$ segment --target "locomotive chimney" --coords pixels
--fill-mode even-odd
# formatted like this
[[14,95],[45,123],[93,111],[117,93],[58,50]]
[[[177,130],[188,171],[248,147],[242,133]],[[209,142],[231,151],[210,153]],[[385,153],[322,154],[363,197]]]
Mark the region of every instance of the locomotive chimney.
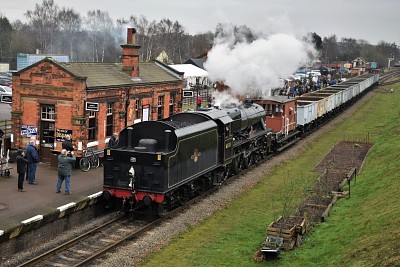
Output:
[[171,132],[171,130],[165,130],[165,150],[168,151],[169,145],[169,140]]
[[136,30],[133,28],[128,28],[127,31],[127,44],[121,45],[122,49],[123,49],[122,54],[122,71],[128,75],[132,78],[138,78],[139,76],[139,49],[141,46],[136,44],[136,36],[135,38]]
[[128,149],[132,149],[132,135],[133,129],[132,127],[128,127],[127,130],[128,131],[127,138],[127,147]]

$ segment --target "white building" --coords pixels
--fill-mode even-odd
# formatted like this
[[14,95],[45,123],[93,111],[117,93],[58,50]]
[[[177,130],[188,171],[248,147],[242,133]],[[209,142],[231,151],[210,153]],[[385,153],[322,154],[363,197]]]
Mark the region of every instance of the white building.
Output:
[[202,69],[191,64],[173,64],[175,65],[170,65],[168,66],[172,68],[179,72],[183,72],[184,74],[183,90],[191,90],[194,85],[196,84],[196,78],[199,78],[199,83],[204,86],[212,87],[212,83],[208,78],[208,72],[203,69]]

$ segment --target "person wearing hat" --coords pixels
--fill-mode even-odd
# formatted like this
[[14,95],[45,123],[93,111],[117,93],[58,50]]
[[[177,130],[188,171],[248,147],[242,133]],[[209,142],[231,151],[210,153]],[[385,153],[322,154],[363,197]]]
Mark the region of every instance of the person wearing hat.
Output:
[[23,185],[25,174],[27,169],[27,165],[28,161],[25,156],[25,151],[21,149],[19,149],[17,153],[16,160],[17,164],[18,180],[18,191],[21,192],[25,192],[23,189]]

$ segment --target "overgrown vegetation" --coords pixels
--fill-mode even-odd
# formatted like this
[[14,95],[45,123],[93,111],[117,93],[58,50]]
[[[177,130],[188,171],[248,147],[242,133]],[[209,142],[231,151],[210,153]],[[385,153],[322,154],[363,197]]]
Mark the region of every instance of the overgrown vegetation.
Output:
[[[400,152],[400,85],[392,86],[394,93],[387,93],[387,90],[377,89],[375,96],[371,99],[350,118],[337,126],[335,130],[325,135],[308,147],[301,157],[283,163],[274,170],[274,174],[266,178],[254,188],[235,200],[225,209],[220,211],[200,225],[176,238],[171,244],[149,258],[142,266],[294,266],[400,266],[400,251],[398,247],[400,240],[400,201],[398,195],[400,184],[399,164]],[[343,136],[361,136],[368,132],[374,144],[369,153],[363,171],[358,175],[356,185],[352,187],[351,199],[342,199],[335,205],[327,222],[318,225],[300,248],[283,254],[280,261],[256,263],[252,261],[252,256],[262,243],[268,224],[275,219],[277,207],[282,207],[285,199],[282,193],[283,187],[288,184],[288,180],[298,188],[298,201],[309,183],[302,183],[304,177],[316,177],[317,175],[311,171],[332,147],[336,143],[343,140]]]

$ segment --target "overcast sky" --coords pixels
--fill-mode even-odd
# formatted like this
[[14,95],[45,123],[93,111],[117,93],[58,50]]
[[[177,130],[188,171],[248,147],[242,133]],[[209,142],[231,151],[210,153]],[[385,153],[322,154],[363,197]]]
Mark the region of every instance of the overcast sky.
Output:
[[[372,44],[377,44],[380,40],[400,45],[400,0],[306,0],[302,1],[288,0],[205,0],[198,1],[182,0],[145,0],[139,1],[131,0],[54,0],[59,7],[67,7],[75,9],[82,15],[86,15],[87,11],[97,9],[108,12],[113,19],[122,18],[128,19],[131,14],[136,16],[145,15],[147,19],[158,21],[164,17],[174,21],[176,20],[185,27],[187,32],[191,34],[215,30],[215,26],[220,22],[238,25],[246,25],[254,30],[270,32],[290,32],[302,35],[308,32],[314,32],[323,37],[328,37],[335,33],[338,38],[347,37],[366,40]],[[11,21],[19,19],[26,23],[24,13],[28,10],[34,10],[36,3],[42,4],[42,0],[2,0],[0,7],[0,13]]]

